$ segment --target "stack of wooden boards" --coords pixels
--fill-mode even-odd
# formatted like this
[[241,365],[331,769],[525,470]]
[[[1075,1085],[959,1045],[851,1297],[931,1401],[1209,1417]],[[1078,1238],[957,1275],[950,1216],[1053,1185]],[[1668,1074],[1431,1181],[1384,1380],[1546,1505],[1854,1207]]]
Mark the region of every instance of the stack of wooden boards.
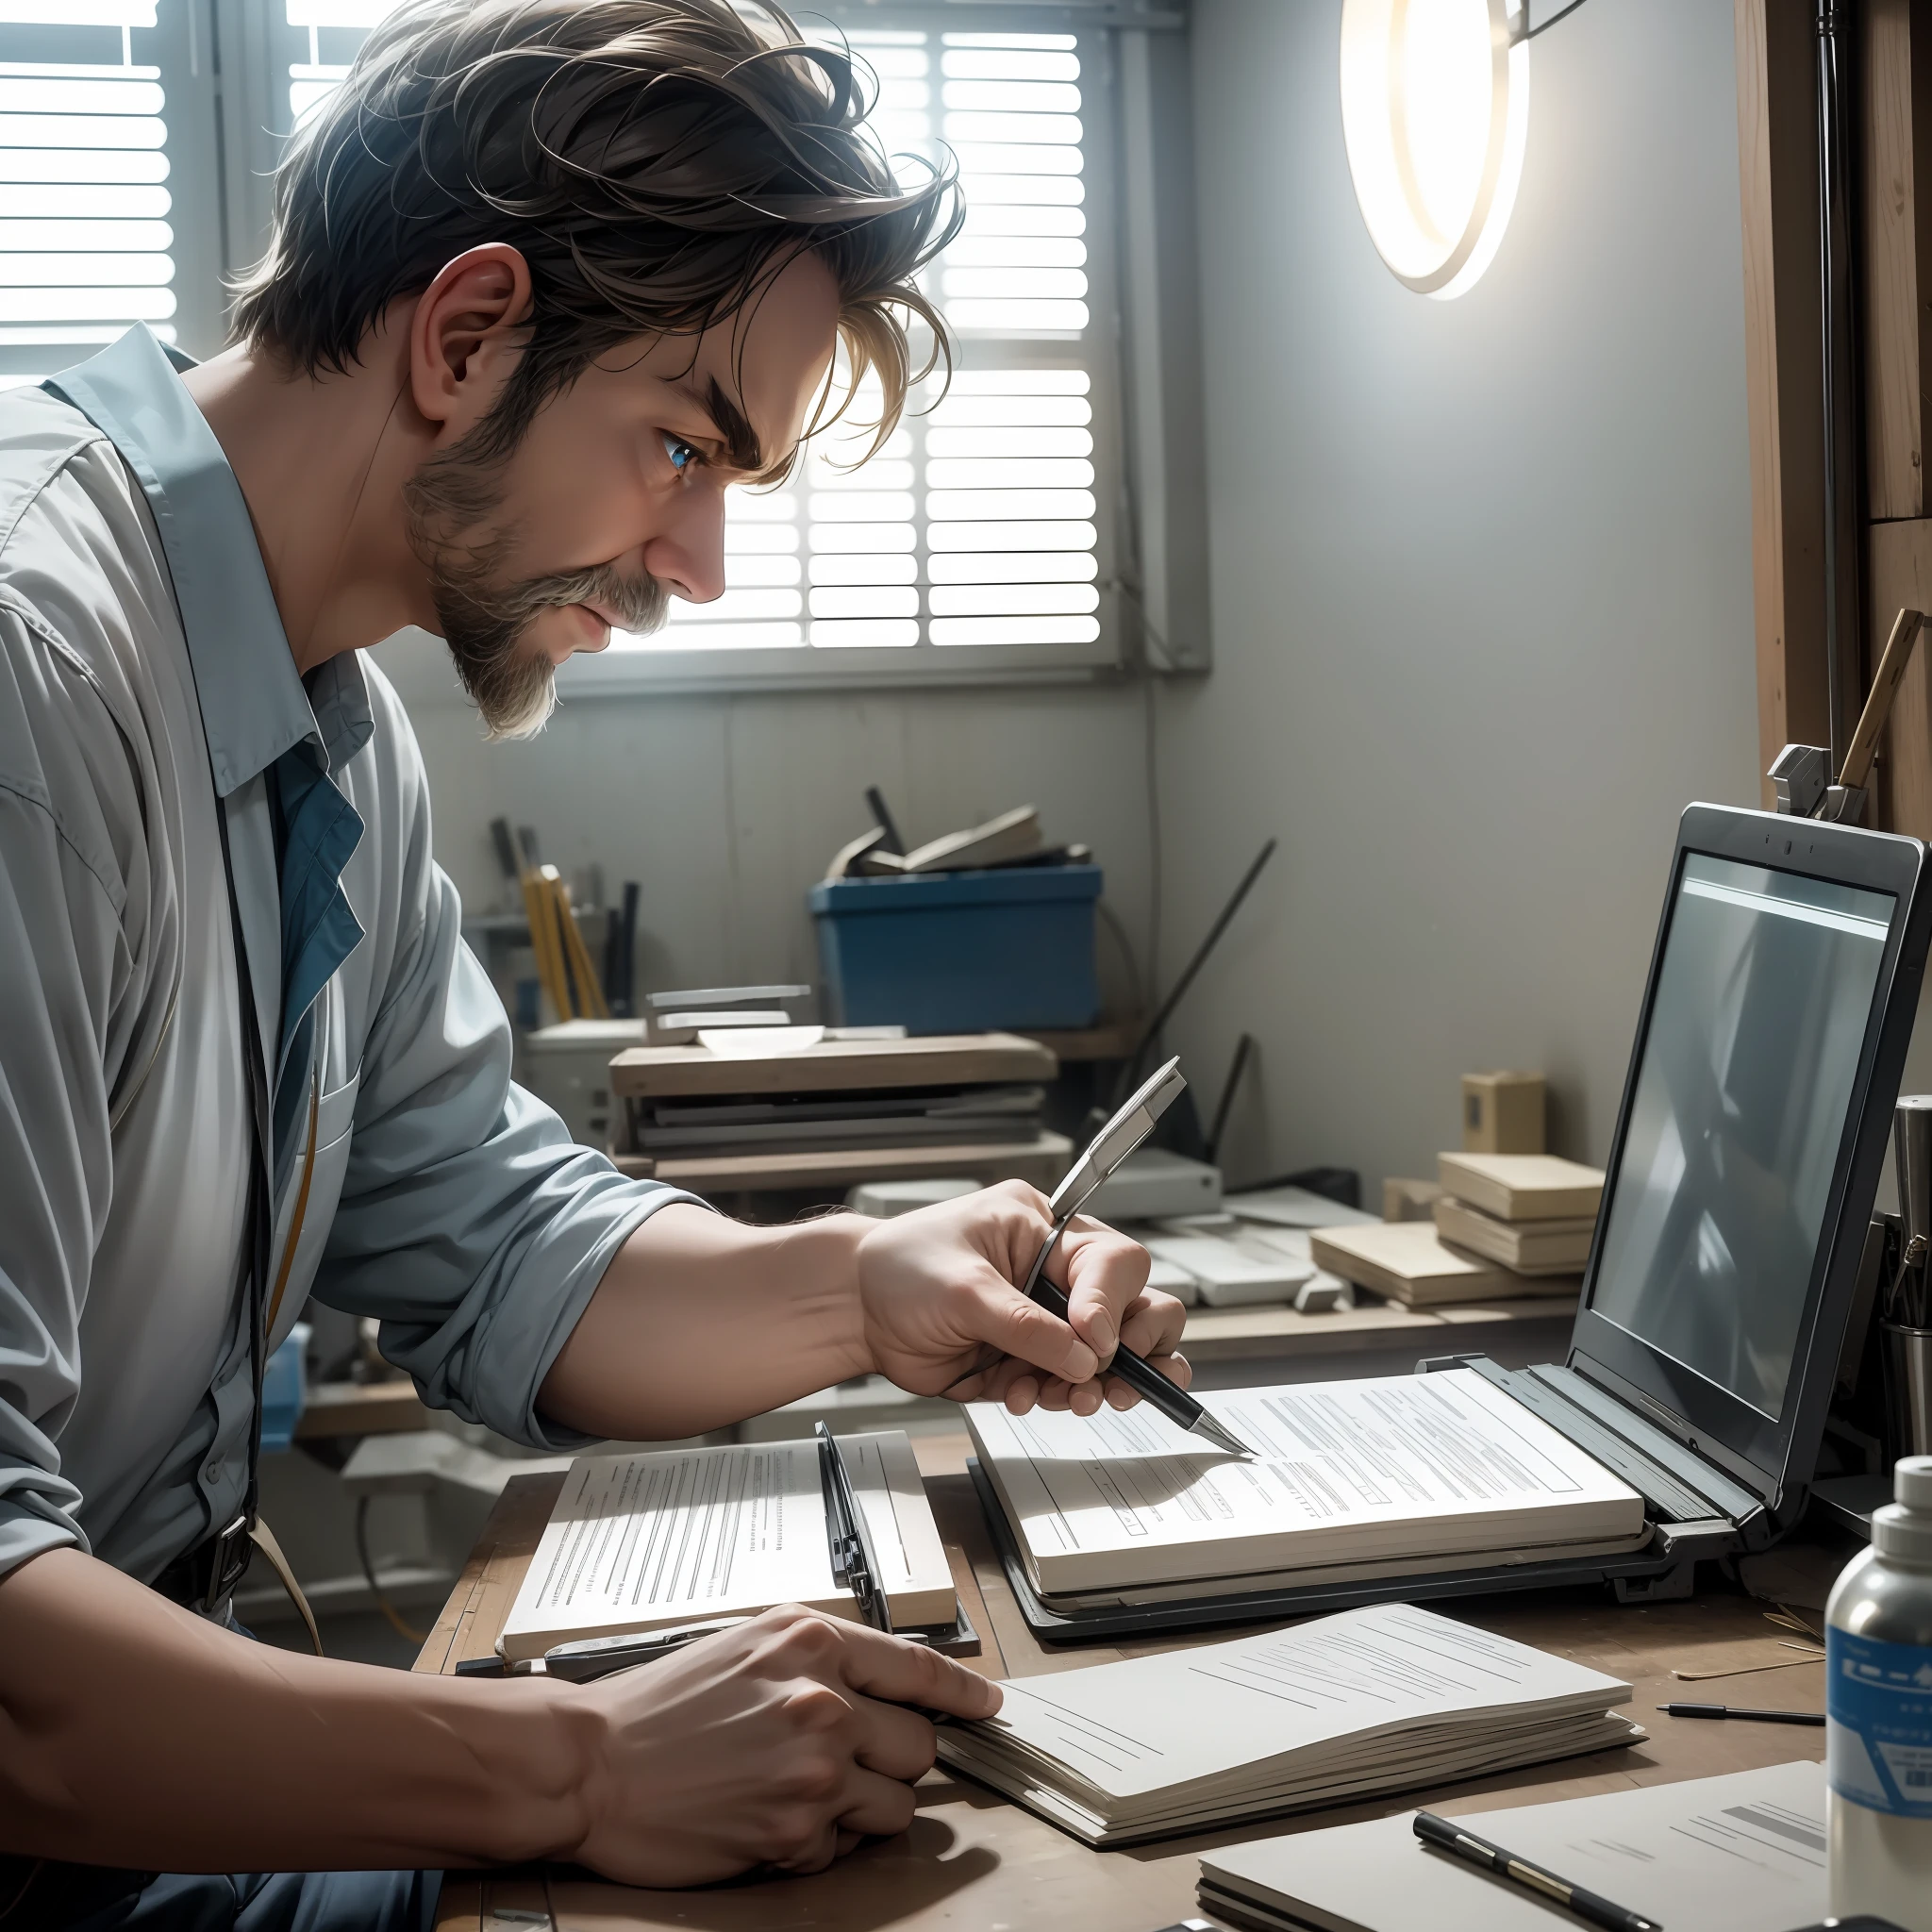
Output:
[[613,1155],[623,1171],[703,1191],[838,1187],[893,1175],[964,1176],[983,1182],[1017,1177],[1051,1189],[1073,1161],[1072,1143],[1041,1124],[1043,1088],[1058,1074],[1056,1055],[1033,1041],[1003,1033],[905,1039],[824,1039],[804,1046],[763,1041],[756,1029],[742,1029],[727,1054],[704,1043],[640,1047],[619,1054],[610,1064]]
[[1359,1287],[1410,1307],[1574,1292],[1588,1255],[1605,1178],[1602,1171],[1547,1155],[1512,1155],[1456,1151],[1438,1157],[1441,1194],[1434,1205],[1434,1221],[1389,1222],[1316,1230],[1309,1241],[1314,1262]]

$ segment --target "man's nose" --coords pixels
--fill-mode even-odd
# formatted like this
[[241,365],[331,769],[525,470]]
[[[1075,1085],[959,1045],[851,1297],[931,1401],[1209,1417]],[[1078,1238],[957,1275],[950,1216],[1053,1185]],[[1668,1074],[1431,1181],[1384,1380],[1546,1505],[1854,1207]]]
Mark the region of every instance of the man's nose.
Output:
[[708,603],[720,597],[725,587],[724,539],[725,508],[723,488],[702,486],[680,491],[663,525],[643,543],[642,566],[675,595],[693,604]]

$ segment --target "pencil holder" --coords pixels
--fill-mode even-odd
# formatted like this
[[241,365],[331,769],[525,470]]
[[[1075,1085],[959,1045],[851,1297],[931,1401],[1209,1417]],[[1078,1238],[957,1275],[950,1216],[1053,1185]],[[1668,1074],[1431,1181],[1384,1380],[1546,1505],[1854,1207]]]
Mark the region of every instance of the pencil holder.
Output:
[[1932,1454],[1932,1328],[1917,1328],[1888,1323],[1881,1324],[1888,1433],[1887,1455],[1888,1464],[1902,1457]]

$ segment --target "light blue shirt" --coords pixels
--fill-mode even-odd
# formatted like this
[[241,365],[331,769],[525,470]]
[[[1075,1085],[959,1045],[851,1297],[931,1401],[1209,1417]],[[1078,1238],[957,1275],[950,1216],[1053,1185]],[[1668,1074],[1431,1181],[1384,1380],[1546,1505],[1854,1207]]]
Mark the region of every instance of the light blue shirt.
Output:
[[[240,490],[220,448],[157,341],[142,327],[44,390],[0,395],[0,1574],[41,1549],[75,1542],[144,1580],[236,1512],[243,1491],[251,1407],[243,1247],[253,1134],[232,924],[216,811],[225,812],[248,973],[277,1122],[270,1282],[285,1281],[270,1346],[288,1333],[308,1297],[381,1320],[383,1352],[413,1375],[425,1400],[541,1448],[579,1442],[537,1413],[537,1391],[619,1245],[674,1190],[626,1180],[509,1079],[509,1027],[491,986],[461,941],[457,893],[433,858],[427,787],[407,714],[379,672],[352,653],[298,678]],[[279,883],[271,784],[278,787],[288,838]]]

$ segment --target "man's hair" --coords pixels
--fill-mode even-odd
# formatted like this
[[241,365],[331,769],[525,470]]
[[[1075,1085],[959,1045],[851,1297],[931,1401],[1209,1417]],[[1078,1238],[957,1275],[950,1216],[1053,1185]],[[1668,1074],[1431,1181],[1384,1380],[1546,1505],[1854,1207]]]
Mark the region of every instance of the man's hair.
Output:
[[[814,251],[836,279],[850,395],[869,370],[883,394],[879,439],[898,421],[909,389],[948,354],[943,325],[913,276],[956,233],[960,217],[951,175],[938,169],[905,189],[860,125],[871,108],[861,72],[842,50],[806,42],[786,14],[766,7],[748,18],[724,0],[408,0],[367,39],[345,80],[293,139],[276,175],[274,234],[266,256],[239,287],[235,329],[300,374],[347,373],[369,329],[394,301],[423,291],[448,260],[488,242],[514,245],[528,262],[533,292],[524,353],[476,454],[507,457],[541,406],[626,340],[694,335],[747,307],[794,254]],[[915,368],[908,319],[931,329],[932,353]]]

